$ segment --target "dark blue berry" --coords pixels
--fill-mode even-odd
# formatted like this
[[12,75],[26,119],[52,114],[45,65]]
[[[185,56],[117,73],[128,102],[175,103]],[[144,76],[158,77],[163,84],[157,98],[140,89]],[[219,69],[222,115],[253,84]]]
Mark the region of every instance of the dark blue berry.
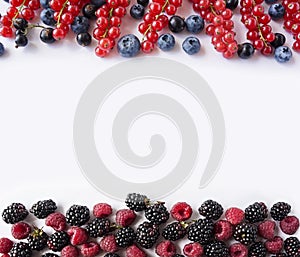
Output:
[[255,50],[252,44],[250,43],[245,43],[238,45],[238,49],[237,53],[240,58],[243,59],[247,59],[251,57],[254,53]]
[[275,20],[275,21],[283,18],[285,11],[285,9],[282,4],[278,3],[274,3],[276,4],[272,4],[270,7],[269,6],[268,13],[273,20]]
[[149,4],[149,0],[137,0],[137,3],[140,4],[145,7]]
[[40,0],[40,4],[43,9],[49,8],[51,6],[49,4],[50,0]]
[[201,32],[204,28],[204,20],[201,16],[197,15],[190,15],[185,21],[187,30],[192,33],[196,34]]
[[183,50],[188,54],[191,55],[198,53],[200,51],[201,45],[199,39],[193,36],[189,36],[191,37],[187,37],[183,42],[182,45]]
[[89,4],[84,5],[84,8],[83,6],[82,11],[83,15],[89,19],[95,19],[96,17],[95,12],[97,11],[98,7],[96,5],[88,3]]
[[270,44],[275,48],[276,48],[285,44],[286,40],[285,36],[283,34],[279,33],[275,33],[275,37],[274,42],[273,40]]
[[265,3],[270,5],[275,3],[279,0],[265,0]]
[[159,48],[163,51],[168,51],[174,48],[175,44],[175,40],[174,36],[168,33],[166,34],[162,34],[158,39],[157,44]]
[[78,44],[82,46],[87,46],[91,44],[92,40],[92,39],[91,35],[87,32],[83,32],[78,34],[77,33],[76,39]]
[[74,19],[73,23],[71,24],[71,28],[74,33],[77,34],[87,32],[90,26],[89,21],[89,19],[83,16],[76,16]]
[[130,9],[130,14],[132,18],[137,19],[142,19],[144,15],[145,9],[143,5],[139,4],[134,4]]
[[53,28],[45,28],[41,30],[40,34],[40,38],[42,42],[49,44],[54,43],[56,41],[53,37]]
[[277,62],[278,61],[280,63],[284,63],[289,61],[292,57],[292,52],[290,48],[286,46],[280,46],[275,49],[275,52],[274,56]]
[[91,3],[97,7],[98,7],[98,8],[102,6],[107,2],[104,0],[91,0]]
[[125,35],[119,39],[117,45],[117,49],[119,53],[122,57],[133,57],[137,55],[139,53],[140,49],[140,42],[138,38],[135,35],[131,34],[127,34],[129,35]]
[[2,56],[4,54],[5,50],[4,46],[0,41],[0,56]]
[[177,33],[179,33],[185,29],[186,24],[183,18],[179,16],[175,15],[171,17],[169,21],[169,28],[172,32]]
[[40,14],[40,18],[44,24],[45,24],[49,26],[53,26],[57,23],[56,22],[54,18],[54,11],[50,8],[46,8],[48,9],[43,9]]
[[226,0],[226,8],[227,8],[231,10],[237,9],[236,8],[238,5],[239,1],[237,0]]

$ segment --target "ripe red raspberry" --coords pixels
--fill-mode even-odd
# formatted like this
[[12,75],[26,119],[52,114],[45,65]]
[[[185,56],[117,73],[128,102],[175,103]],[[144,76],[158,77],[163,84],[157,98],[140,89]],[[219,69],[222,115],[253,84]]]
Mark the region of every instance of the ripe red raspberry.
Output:
[[195,242],[194,243],[190,243],[185,245],[183,249],[184,254],[188,257],[198,257],[202,256],[204,251],[202,246],[199,243]]
[[100,245],[95,242],[90,242],[83,244],[81,248],[81,254],[85,257],[93,257],[97,255],[100,251]]
[[113,235],[109,235],[105,236],[101,239],[100,244],[101,249],[106,252],[116,252],[118,249],[117,242],[116,244],[115,236]]
[[236,243],[232,244],[229,248],[229,253],[231,257],[247,257],[248,255],[248,250],[247,246],[244,245],[240,243]]
[[64,215],[62,213],[56,212],[57,213],[52,213],[46,218],[45,223],[46,225],[51,227],[55,230],[57,231],[61,231],[65,230],[66,226],[66,219]]
[[1,253],[5,254],[9,252],[13,246],[13,242],[10,239],[3,237],[4,238],[0,238],[0,253]]
[[30,225],[24,222],[19,222],[15,224],[14,224],[11,229],[12,236],[16,239],[18,239],[18,240],[27,238],[31,232],[31,228]]
[[70,241],[72,245],[80,245],[86,243],[88,239],[88,234],[86,230],[84,228],[73,226],[68,231],[68,233],[70,237]]
[[277,236],[276,236],[272,239],[270,239],[265,242],[265,247],[269,253],[275,254],[280,253],[283,247],[283,239],[281,237]]
[[122,210],[118,210],[116,214],[116,223],[121,226],[124,227],[131,225],[134,221],[136,217],[136,215],[134,211],[129,209],[120,209]]
[[0,257],[10,257],[10,255],[8,254],[4,254]]
[[280,223],[280,227],[281,229],[285,234],[292,235],[298,230],[299,226],[299,219],[297,217],[293,216],[288,216],[281,220]]
[[109,204],[105,203],[100,203],[96,204],[93,208],[93,215],[97,218],[103,218],[107,217],[112,214],[112,208]]
[[225,217],[227,221],[228,221],[233,225],[237,225],[239,224],[244,220],[245,216],[245,215],[244,211],[240,209],[235,207],[230,207],[232,208],[227,209],[225,213]]
[[275,222],[270,220],[266,220],[258,225],[258,234],[264,238],[267,239],[272,239],[275,235],[275,230],[276,224]]
[[79,255],[78,249],[76,247],[69,245],[65,247],[64,247],[61,252],[61,257],[78,257]]
[[126,249],[126,257],[145,257],[147,256],[146,253],[135,245],[132,245],[127,248]]
[[175,244],[168,240],[164,240],[166,241],[163,241],[158,244],[157,245],[155,249],[157,255],[161,257],[171,257],[175,255],[176,253],[176,248]]
[[215,236],[215,238],[222,241],[226,241],[226,240],[230,239],[233,233],[233,227],[229,221],[224,220],[220,220],[216,222],[214,226]]
[[183,221],[188,220],[191,216],[193,211],[192,210],[191,206],[185,202],[179,202],[172,206],[170,213],[173,218],[178,221]]

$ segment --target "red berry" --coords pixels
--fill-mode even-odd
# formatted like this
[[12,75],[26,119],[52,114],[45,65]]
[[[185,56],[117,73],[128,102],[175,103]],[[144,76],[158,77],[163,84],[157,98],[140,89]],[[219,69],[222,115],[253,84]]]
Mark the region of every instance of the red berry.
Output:
[[261,53],[266,56],[269,56],[273,54],[274,50],[274,48],[270,45],[266,45],[261,49]]
[[171,209],[170,213],[173,218],[174,219],[178,221],[183,221],[188,220],[191,216],[193,211],[191,207],[188,203],[184,202],[179,202],[175,204],[174,204],[172,208]]
[[152,52],[154,48],[154,44],[150,41],[148,40],[146,40],[141,43],[141,48],[144,53],[148,53]]
[[0,18],[0,22],[2,25],[3,26],[9,26],[7,27],[11,26],[12,22],[11,18],[10,18],[6,15],[5,15]]
[[78,257],[79,255],[78,249],[76,247],[69,245],[67,246],[66,246],[62,249],[61,254],[60,256],[63,257]]
[[254,48],[258,50],[259,50],[263,49],[264,45],[264,43],[262,39],[258,39],[254,41],[253,44]]
[[0,238],[0,253],[4,253],[5,254],[9,252],[13,246],[13,242],[9,239],[4,237],[2,238]]
[[130,5],[130,0],[119,0],[119,5],[126,8],[127,7]]
[[56,28],[58,29],[62,29],[65,33],[65,36],[67,34],[70,28],[69,25],[63,23],[59,23],[61,24],[58,24]]
[[264,7],[262,5],[258,4],[254,6],[252,11],[253,15],[261,17],[259,16],[262,16],[264,13]]
[[170,4],[165,8],[165,12],[169,15],[175,15],[177,11],[177,7],[171,4]]
[[166,27],[168,24],[168,17],[165,15],[163,14],[159,16],[157,20],[158,22],[159,20],[162,24],[162,27]]
[[147,25],[147,24],[143,22],[144,23],[140,23],[138,27],[139,32],[142,34],[144,34],[147,30],[149,25]]
[[106,235],[108,236],[104,236],[101,240],[100,243],[100,247],[103,251],[108,252],[116,252],[118,249],[117,242],[116,244],[115,236],[113,235]]
[[101,38],[98,45],[101,49],[105,50],[109,50],[113,47],[112,46],[111,42],[109,38]]
[[174,5],[176,7],[181,7],[182,5],[182,0],[170,0],[170,2],[169,0],[170,4]]
[[281,220],[280,223],[280,227],[281,229],[285,234],[292,235],[298,230],[299,226],[299,219],[297,217],[293,216],[288,216]]
[[155,249],[156,254],[161,257],[170,257],[174,256],[176,252],[176,248],[175,244],[168,240],[164,240],[166,241],[163,241],[158,244],[157,245]]
[[294,51],[299,52],[300,52],[300,41],[296,41],[292,44],[294,45],[292,46]]
[[4,26],[0,28],[0,35],[4,37],[7,37],[8,38],[13,36],[13,32],[11,27],[9,26]]
[[233,57],[234,56],[234,52],[232,52],[228,50],[226,50],[226,51],[222,53],[223,57],[228,59]]
[[109,51],[101,49],[98,45],[95,49],[95,53],[97,56],[102,58],[106,56],[109,52]]
[[108,19],[104,17],[99,17],[96,21],[96,23],[98,27],[98,28],[103,30],[107,28],[109,23],[108,24]]
[[24,222],[19,222],[15,224],[14,224],[11,229],[12,236],[16,239],[24,239],[28,237],[31,232],[31,228],[30,225]]
[[266,239],[272,239],[275,235],[275,231],[276,223],[274,221],[268,220],[263,222],[258,225],[258,234],[262,237]]
[[59,40],[64,39],[67,33],[61,28],[57,28],[53,30],[53,37],[55,40]]
[[83,228],[74,226],[75,227],[71,227],[68,231],[68,233],[70,237],[70,241],[72,245],[81,245],[87,242],[89,236],[88,235],[87,231]]
[[19,12],[17,8],[12,6],[10,6],[7,10],[6,12],[8,17],[12,19],[18,17],[19,17]]
[[270,15],[266,14],[261,15],[263,16],[258,17],[259,22],[265,25],[269,23],[271,20],[271,19]]
[[63,22],[65,24],[69,25],[73,22],[74,18],[72,14],[68,12],[67,12],[63,14],[62,14],[61,18],[61,22]]
[[61,213],[55,212],[57,213],[52,213],[46,217],[45,224],[48,226],[52,227],[54,230],[59,231],[65,230],[66,226],[66,220],[65,216]]
[[116,8],[115,8],[113,12],[113,15],[121,18],[125,16],[126,14],[126,8],[121,6],[120,6]]
[[110,205],[106,203],[99,203],[95,205],[94,204],[93,211],[93,215],[97,218],[103,218],[107,217],[112,214],[112,209],[111,205]]
[[214,6],[215,10],[220,11],[221,11],[225,10],[226,6],[226,2],[223,0],[217,0],[216,2],[215,0]]
[[232,244],[229,248],[229,253],[231,257],[247,257],[248,255],[248,250],[247,246],[244,245],[240,243],[236,243]]
[[17,7],[21,5],[23,1],[24,0],[10,0],[9,2],[12,6]]
[[202,246],[197,242],[193,242],[195,243],[190,243],[185,245],[183,249],[184,254],[188,257],[200,257],[202,256],[204,251]]
[[1,257],[10,257],[10,255],[8,254],[5,254],[1,255]]
[[132,224],[136,218],[136,215],[134,211],[129,209],[121,209],[116,212],[116,224],[120,225],[120,226],[124,227],[128,226]]
[[153,43],[156,43],[158,39],[158,37],[159,37],[157,32],[153,31],[151,31],[147,33],[146,36],[149,41]]
[[95,14],[97,18],[102,17],[103,17],[107,18],[109,14],[109,11],[106,10],[102,8],[98,8],[96,12],[95,13]]
[[241,223],[244,219],[245,215],[244,211],[238,208],[234,207],[227,209],[225,213],[225,217],[227,221],[229,221],[232,225],[236,225]]
[[107,0],[106,2],[110,8],[114,8],[118,7],[119,3],[119,1],[117,0]]
[[83,244],[81,248],[81,254],[85,257],[93,257],[99,254],[100,250],[100,245],[95,242],[90,242]]
[[152,13],[148,13],[144,15],[143,19],[146,24],[148,24],[152,23],[155,19],[155,15],[151,14]]
[[283,247],[283,239],[281,237],[277,236],[272,239],[267,240],[265,243],[265,247],[269,253],[274,254],[280,253]]
[[153,21],[151,25],[153,30],[158,31],[162,30],[163,26],[163,23],[161,21],[157,20]]
[[108,34],[107,34],[110,39],[115,39],[119,37],[121,32],[120,33],[120,28],[118,27],[112,27],[108,30]]
[[93,30],[93,36],[96,40],[100,40],[105,32],[106,31],[97,27]]
[[75,17],[79,14],[80,10],[78,6],[76,5],[69,5],[67,8],[67,12],[71,14],[72,14],[73,17]]
[[215,235],[216,239],[223,241],[225,241],[232,237],[233,232],[233,228],[230,222],[225,220],[220,220],[216,222],[214,226]]
[[158,3],[154,2],[149,5],[149,10],[152,14],[157,15],[161,13],[162,11],[162,5]]
[[61,1],[57,0],[51,0],[49,3],[49,5],[51,8],[52,9],[55,11],[59,12],[62,8],[63,7],[63,3]]
[[126,257],[145,257],[147,256],[146,253],[135,245],[132,245],[126,248]]
[[112,18],[111,16],[110,23],[111,26],[119,27],[121,25],[121,21],[122,22],[120,17],[114,16]]

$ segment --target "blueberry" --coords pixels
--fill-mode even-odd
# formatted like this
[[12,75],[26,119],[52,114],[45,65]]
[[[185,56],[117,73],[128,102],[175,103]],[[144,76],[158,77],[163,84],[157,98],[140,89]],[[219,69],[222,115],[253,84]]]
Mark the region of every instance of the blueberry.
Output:
[[45,24],[49,26],[53,26],[57,23],[56,22],[54,18],[54,11],[50,8],[46,8],[48,9],[43,9],[40,14],[40,18],[44,24]]
[[142,19],[144,15],[145,9],[143,5],[139,4],[134,4],[130,9],[130,14],[132,18],[137,19]]
[[90,26],[89,21],[89,19],[83,16],[76,16],[74,19],[73,23],[71,24],[71,28],[74,33],[77,34],[85,32],[87,32]]
[[250,43],[245,43],[238,45],[238,49],[237,53],[240,58],[243,59],[247,59],[251,57],[254,53],[255,50],[253,45]]
[[198,15],[191,15],[185,20],[186,26],[188,31],[195,34],[200,33],[204,28],[204,21],[202,17]]
[[78,44],[82,46],[87,46],[91,44],[92,40],[92,39],[91,35],[87,32],[83,32],[78,34],[77,33],[76,39]]
[[231,10],[237,9],[236,8],[238,5],[239,1],[237,0],[226,0],[226,8],[227,8]]
[[51,6],[49,4],[50,0],[40,0],[40,4],[43,9],[49,8]]
[[174,36],[168,33],[166,34],[162,34],[158,39],[157,44],[159,48],[163,51],[168,51],[174,48],[175,44],[175,40]]
[[285,11],[285,9],[282,4],[278,3],[274,3],[276,4],[272,4],[270,7],[269,6],[268,13],[273,20],[275,20],[275,21],[283,18]]
[[129,35],[125,35],[119,39],[117,45],[117,49],[119,53],[122,57],[133,57],[137,55],[139,53],[140,49],[140,42],[138,38],[135,35],[131,34],[127,34]]
[[0,41],[0,56],[2,56],[4,54],[5,50],[4,46]]
[[42,42],[49,44],[54,43],[56,41],[53,37],[53,28],[43,28],[40,33],[40,38]]
[[279,0],[265,0],[265,3],[270,5],[275,3]]
[[278,61],[280,63],[284,63],[289,61],[292,57],[292,52],[290,48],[286,46],[280,46],[275,49],[275,52],[274,56],[277,62]]
[[201,45],[199,39],[193,36],[189,36],[183,41],[182,46],[183,49],[187,54],[192,55],[198,53],[200,51]]
[[279,33],[275,33],[275,37],[274,42],[273,40],[270,44],[275,48],[276,48],[285,44],[286,40],[285,36],[283,34]]
[[105,0],[91,0],[90,2],[94,5],[99,8],[99,7],[103,6],[106,2]]
[[186,25],[184,19],[182,17],[175,15],[171,17],[169,21],[169,28],[172,32],[177,33],[178,33],[184,30]]
[[137,0],[137,3],[140,4],[145,7],[149,4],[149,0]]

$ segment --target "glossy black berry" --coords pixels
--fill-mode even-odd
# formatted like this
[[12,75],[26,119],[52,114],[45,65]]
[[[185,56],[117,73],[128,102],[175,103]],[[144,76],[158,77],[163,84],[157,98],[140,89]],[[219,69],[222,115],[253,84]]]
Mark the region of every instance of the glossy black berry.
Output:
[[85,32],[77,34],[76,39],[77,43],[82,46],[87,46],[91,44],[92,40],[92,39],[91,35],[88,32]]
[[59,257],[59,255],[52,253],[46,253],[41,256],[42,257]]
[[226,8],[227,8],[231,10],[237,9],[236,8],[238,5],[239,1],[237,0],[226,0]]
[[63,231],[57,231],[48,238],[47,242],[48,248],[55,252],[60,251],[66,246],[69,244],[70,240],[70,238],[67,232]]
[[105,3],[106,5],[106,0],[91,0],[90,2],[96,6],[98,8],[104,5]]
[[187,232],[186,225],[186,224],[179,222],[175,222],[168,224],[162,231],[162,236],[167,240],[175,241],[184,238]]
[[268,211],[266,206],[264,203],[256,202],[255,203],[248,206],[245,210],[245,219],[251,223],[254,223],[262,221],[266,219],[268,215]]
[[238,224],[235,228],[233,236],[235,240],[245,245],[249,245],[255,241],[257,237],[257,228],[255,225],[246,223],[241,223],[243,224]]
[[208,219],[216,220],[220,218],[223,213],[223,208],[218,202],[211,200],[206,200],[198,209],[198,210],[200,214]]
[[174,33],[179,33],[184,30],[186,26],[185,21],[182,17],[175,15],[173,16],[169,19],[169,29]]
[[130,209],[138,212],[141,211],[145,210],[147,205],[149,201],[149,200],[146,196],[138,193],[129,193],[126,198],[125,201],[126,206]]
[[53,36],[53,28],[49,28],[51,27],[47,28],[43,28],[40,33],[40,38],[42,42],[49,44],[54,43],[56,41]]
[[15,41],[15,46],[16,48],[21,47],[25,47],[28,43],[28,39],[26,35],[22,34],[18,34],[17,36],[16,34]]
[[109,232],[110,232],[110,221],[106,218],[95,218],[88,223],[86,229],[89,235],[90,236],[95,238],[104,236],[105,235]]
[[275,220],[280,221],[284,219],[290,212],[291,211],[291,207],[288,203],[282,202],[277,202],[271,207],[270,212],[271,217]]
[[275,37],[274,42],[273,40],[270,44],[275,48],[276,48],[285,44],[286,40],[286,38],[283,34],[279,33],[275,33]]
[[83,9],[82,7],[82,12],[85,17],[89,19],[95,19],[96,17],[95,12],[97,11],[98,7],[96,5],[88,3],[89,4],[84,5]]
[[207,219],[198,219],[198,220],[190,225],[189,225],[188,229],[188,233],[187,236],[189,240],[194,242],[198,242],[201,244],[205,244],[209,242],[212,238],[213,236],[213,232],[214,226],[212,221]]
[[137,3],[140,4],[145,7],[149,4],[149,0],[137,0]]
[[133,244],[134,241],[136,236],[135,233],[135,231],[130,227],[119,228],[115,235],[115,239],[118,246],[121,247],[127,247]]
[[208,257],[225,257],[229,256],[229,251],[225,243],[221,241],[215,241],[208,243],[204,248],[205,255]]
[[17,29],[22,29],[22,30],[26,29],[28,25],[28,21],[23,18],[15,18],[13,21],[13,26]]
[[81,226],[83,225],[89,220],[90,216],[90,212],[88,208],[89,207],[78,205],[73,205],[67,210],[66,215],[66,220],[69,225],[74,226]]
[[267,251],[265,247],[263,242],[256,242],[250,246],[249,249],[248,253],[248,257],[265,257],[267,255]]
[[242,59],[247,59],[251,57],[254,53],[255,51],[254,46],[250,43],[242,43],[244,44],[239,44],[238,46],[238,50],[237,52],[238,56]]
[[148,206],[147,207],[145,211],[145,216],[151,223],[160,225],[161,224],[166,222],[169,218],[169,213],[167,209],[163,203],[156,203],[156,204]]
[[102,257],[119,257],[121,256],[116,253],[107,253]]
[[9,253],[10,257],[31,257],[32,255],[32,250],[30,248],[29,244],[24,242],[17,242],[19,243],[15,243]]
[[139,4],[134,4],[130,9],[130,13],[131,17],[138,20],[143,18],[145,11],[145,9],[143,5]]
[[56,204],[53,200],[49,199],[49,200],[38,201],[37,203],[33,204],[33,205],[30,210],[31,213],[35,216],[40,219],[46,218],[49,214],[54,213],[57,208]]
[[11,205],[4,209],[2,213],[2,217],[5,222],[9,224],[14,224],[25,219],[29,213],[28,212],[23,204],[19,203],[12,203]]
[[159,226],[146,221],[145,221],[138,226],[136,233],[136,242],[142,247],[148,249],[152,247],[156,242],[160,234],[159,230]]
[[48,235],[41,229],[35,228],[33,232],[29,235],[27,239],[30,247],[32,250],[36,250],[39,251],[43,249],[47,246]]

